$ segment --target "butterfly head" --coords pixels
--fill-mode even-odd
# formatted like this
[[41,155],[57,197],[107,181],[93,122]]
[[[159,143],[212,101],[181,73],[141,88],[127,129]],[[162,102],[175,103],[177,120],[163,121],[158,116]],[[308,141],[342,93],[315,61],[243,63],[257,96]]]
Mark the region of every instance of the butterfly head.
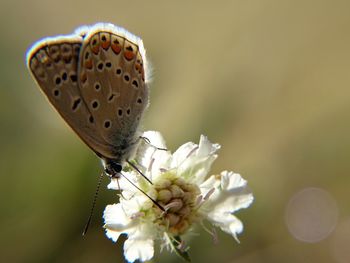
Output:
[[123,168],[121,164],[120,163],[110,159],[106,160],[102,159],[102,163],[104,168],[105,173],[109,176],[112,177],[119,177],[119,175]]

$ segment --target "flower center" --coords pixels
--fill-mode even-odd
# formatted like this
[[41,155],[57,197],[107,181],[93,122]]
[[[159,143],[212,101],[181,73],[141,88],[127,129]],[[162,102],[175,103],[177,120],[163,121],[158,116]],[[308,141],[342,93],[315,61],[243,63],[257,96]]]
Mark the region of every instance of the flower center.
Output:
[[162,212],[158,207],[154,206],[155,212],[159,215],[156,220],[156,223],[167,228],[169,232],[175,235],[182,235],[192,224],[198,218],[198,214],[196,212],[196,206],[198,195],[200,194],[200,190],[197,185],[188,183],[186,181],[169,172],[161,177],[163,178],[155,183],[154,187],[157,192],[157,196],[156,201],[165,208],[166,212]]

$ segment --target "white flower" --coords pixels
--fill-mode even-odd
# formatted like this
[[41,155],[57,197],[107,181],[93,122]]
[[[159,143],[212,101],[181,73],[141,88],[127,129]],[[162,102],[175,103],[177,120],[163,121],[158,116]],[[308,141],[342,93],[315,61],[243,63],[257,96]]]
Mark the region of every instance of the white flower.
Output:
[[[172,155],[169,151],[160,150],[156,148],[166,148],[164,140],[158,132],[149,131],[144,133],[144,137],[148,138],[149,143],[141,143],[135,157],[136,164],[153,183],[148,182],[136,171],[130,168],[122,174],[148,195],[144,194],[124,178],[113,179],[109,185],[110,189],[121,190],[120,202],[106,207],[104,214],[106,234],[109,238],[116,242],[121,234],[126,234],[128,238],[124,244],[124,253],[126,258],[130,263],[136,260],[145,261],[151,259],[154,254],[154,243],[157,241],[172,249],[186,259],[188,259],[187,249],[184,245],[181,236],[189,232],[195,224],[200,224],[209,232],[214,235],[213,231],[207,229],[204,225],[204,221],[209,221],[223,231],[231,235],[237,240],[237,234],[242,233],[243,227],[241,221],[232,214],[242,208],[246,208],[253,202],[253,196],[244,179],[237,173],[224,171],[217,175],[208,176],[210,168],[217,155],[220,145],[211,143],[205,136],[201,136],[199,145],[190,142],[183,145]],[[158,206],[162,207],[165,211],[161,210]],[[154,204],[154,200],[158,205]]]

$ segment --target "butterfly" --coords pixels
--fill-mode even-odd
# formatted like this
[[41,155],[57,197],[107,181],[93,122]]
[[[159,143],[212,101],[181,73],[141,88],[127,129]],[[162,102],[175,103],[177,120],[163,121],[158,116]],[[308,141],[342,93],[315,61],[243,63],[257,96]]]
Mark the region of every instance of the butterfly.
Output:
[[124,163],[129,161],[136,151],[140,136],[138,128],[144,112],[149,103],[149,77],[145,50],[141,39],[122,28],[111,24],[99,23],[94,25],[80,27],[72,34],[45,38],[34,44],[27,53],[27,65],[35,80],[49,101],[66,122],[88,147],[101,159],[107,174],[113,177],[118,175],[122,170]]

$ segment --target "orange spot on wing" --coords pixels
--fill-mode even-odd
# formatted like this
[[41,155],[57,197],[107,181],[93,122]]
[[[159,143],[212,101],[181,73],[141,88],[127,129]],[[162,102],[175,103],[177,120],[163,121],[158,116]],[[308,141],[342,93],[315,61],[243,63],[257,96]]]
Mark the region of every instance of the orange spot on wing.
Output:
[[87,79],[87,75],[84,73],[82,73],[80,77],[81,82],[84,83],[85,83]]
[[97,43],[93,46],[92,47],[91,49],[92,51],[96,56],[99,52],[99,50],[100,46],[99,43]]
[[107,50],[108,49],[110,45],[110,41],[106,40],[108,41],[101,42],[103,43],[101,45],[103,49]]
[[91,59],[90,60],[86,60],[85,62],[85,66],[86,68],[91,70],[93,67],[93,63]]
[[124,53],[124,58],[125,56],[126,60],[131,61],[135,56],[135,54],[131,51],[126,50]]
[[111,47],[114,52],[114,53],[118,55],[121,51],[121,46],[118,44],[112,44]]

